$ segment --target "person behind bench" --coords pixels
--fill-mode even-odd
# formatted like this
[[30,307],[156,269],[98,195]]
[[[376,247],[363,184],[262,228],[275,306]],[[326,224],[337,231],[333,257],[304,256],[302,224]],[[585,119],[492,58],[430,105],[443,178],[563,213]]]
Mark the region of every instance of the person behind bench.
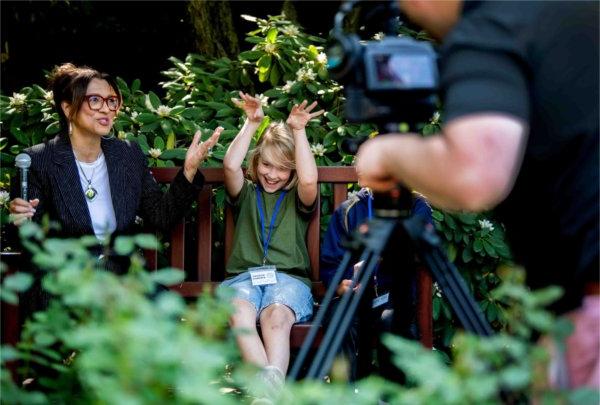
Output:
[[[377,355],[379,366],[379,371],[384,377],[399,379],[397,371],[390,361],[391,357],[390,353],[381,343],[379,338],[383,332],[392,332],[391,324],[393,313],[392,301],[394,297],[390,296],[391,275],[376,271],[369,292],[365,295],[373,300],[368,308],[362,308],[357,314],[341,347],[341,351],[349,362],[349,380],[354,381],[367,376],[371,373],[372,356],[371,343],[374,329],[377,336]],[[328,288],[346,250],[342,246],[342,241],[346,238],[361,224],[373,217],[373,193],[367,188],[362,188],[359,192],[351,196],[338,207],[333,213],[321,246],[320,265],[320,278],[324,284]],[[334,300],[329,315],[333,313],[340,297],[351,287],[353,274],[359,268],[360,263],[349,265],[337,289],[338,298]],[[427,202],[421,197],[415,194],[413,200],[411,215],[421,215],[427,222],[432,223],[431,209]],[[413,301],[414,297],[405,297],[407,302]],[[411,307],[405,310],[412,311]]]

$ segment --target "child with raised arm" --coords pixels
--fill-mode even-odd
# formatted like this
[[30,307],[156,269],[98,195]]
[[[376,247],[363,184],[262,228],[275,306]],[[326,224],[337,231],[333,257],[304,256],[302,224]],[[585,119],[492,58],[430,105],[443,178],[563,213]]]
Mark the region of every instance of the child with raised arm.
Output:
[[[233,301],[235,312],[230,321],[233,328],[248,331],[236,337],[244,360],[263,368],[263,375],[276,386],[281,386],[288,368],[290,353],[289,343],[291,327],[295,323],[308,320],[312,316],[313,301],[309,276],[309,259],[305,239],[310,218],[314,210],[317,193],[317,167],[306,136],[305,127],[309,120],[320,115],[323,111],[312,112],[317,102],[307,105],[306,100],[293,107],[286,122],[275,122],[267,127],[248,158],[248,180],[243,177],[242,165],[252,138],[264,117],[260,100],[240,91],[240,99],[232,99],[235,104],[244,110],[247,118],[242,128],[230,145],[223,161],[227,200],[234,210],[235,232],[232,252],[226,268],[228,278],[221,284],[235,289]],[[257,319],[261,324],[262,342],[257,332]]]

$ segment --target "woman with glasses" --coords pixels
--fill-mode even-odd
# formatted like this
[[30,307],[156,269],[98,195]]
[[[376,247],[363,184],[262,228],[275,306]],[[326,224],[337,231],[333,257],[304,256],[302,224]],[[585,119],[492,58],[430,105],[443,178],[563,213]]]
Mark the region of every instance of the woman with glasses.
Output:
[[[204,179],[198,168],[207,156],[208,149],[216,143],[223,128],[217,128],[208,141],[200,143],[200,132],[196,133],[186,155],[184,164],[167,191],[163,194],[148,168],[147,160],[137,143],[118,139],[109,135],[123,99],[114,79],[108,75],[87,67],[77,67],[71,64],[65,64],[54,69],[50,81],[55,107],[60,119],[61,133],[53,139],[24,150],[32,158],[29,173],[29,202],[18,197],[10,202],[12,221],[17,225],[30,218],[39,222],[45,214],[60,225],[59,236],[68,237],[95,235],[99,241],[98,254],[104,253],[103,246],[108,244],[111,236],[135,233],[141,231],[136,225],[136,217],[140,217],[146,227],[167,231],[180,220],[202,186]],[[126,271],[128,260],[106,259],[106,267],[117,272]]]

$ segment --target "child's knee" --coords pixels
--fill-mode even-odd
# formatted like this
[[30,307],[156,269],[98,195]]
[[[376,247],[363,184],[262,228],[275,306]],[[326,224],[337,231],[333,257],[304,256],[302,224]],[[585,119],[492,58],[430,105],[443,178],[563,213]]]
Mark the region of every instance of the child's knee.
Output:
[[243,300],[233,300],[232,304],[233,304],[235,310],[230,319],[230,325],[233,327],[250,327],[255,325],[256,321],[256,310],[253,304]]
[[269,306],[262,311],[261,316],[261,323],[266,323],[272,328],[291,328],[291,327],[295,321],[295,316],[292,310],[288,307],[282,304],[277,304],[277,303]]

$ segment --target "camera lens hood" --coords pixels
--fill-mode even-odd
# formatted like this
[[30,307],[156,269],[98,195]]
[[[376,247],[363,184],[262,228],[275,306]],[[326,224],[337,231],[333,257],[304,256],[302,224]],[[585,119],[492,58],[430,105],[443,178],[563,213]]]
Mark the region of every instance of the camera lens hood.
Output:
[[339,32],[335,32],[332,37],[330,44],[327,48],[328,68],[331,77],[337,81],[343,83],[346,76],[356,67],[357,61],[361,58],[363,50],[358,36],[354,34],[346,34]]

